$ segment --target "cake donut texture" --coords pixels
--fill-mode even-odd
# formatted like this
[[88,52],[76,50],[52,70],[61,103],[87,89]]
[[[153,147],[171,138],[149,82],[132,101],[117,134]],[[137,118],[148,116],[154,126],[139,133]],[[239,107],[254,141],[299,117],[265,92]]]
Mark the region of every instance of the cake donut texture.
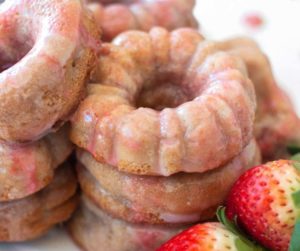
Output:
[[257,109],[255,123],[255,136],[261,149],[263,157],[266,159],[275,159],[282,156],[286,151],[286,148],[289,143],[295,141],[300,141],[300,126],[299,119],[288,96],[279,87],[275,78],[269,61],[267,57],[255,42],[249,38],[237,38],[218,43],[221,48],[233,54],[242,58],[246,65],[248,70],[250,79],[252,80],[255,87],[257,99]]
[[87,152],[80,152],[77,157],[82,164],[77,167],[78,172],[79,182],[84,193],[88,197],[100,208],[106,211],[116,217],[134,223],[167,224],[176,224],[191,223],[211,219],[214,217],[217,207],[223,203],[231,187],[238,177],[249,168],[260,163],[260,154],[254,139],[240,154],[224,166],[205,173],[197,174],[180,173],[167,177],[140,176],[121,173],[111,166],[99,163]]
[[198,27],[197,22],[193,15],[193,9],[195,5],[195,0],[152,0],[148,1],[142,0],[125,0],[121,1],[115,0],[108,1],[104,0],[94,0],[88,5],[94,14],[96,21],[103,31],[103,39],[106,41],[110,41],[115,37],[122,32],[130,30],[139,30],[148,31],[155,26],[163,27],[169,30],[173,30],[180,27]]
[[32,195],[22,199],[5,202],[0,202],[0,241],[3,242],[22,241],[34,239],[44,234],[52,227],[56,224],[64,221],[68,219],[76,208],[78,200],[76,193],[77,189],[77,184],[75,176],[70,165],[65,164],[57,169],[54,180],[44,189]]
[[159,247],[163,243],[184,229],[189,226],[164,226],[150,225],[132,224],[112,217],[93,205],[87,198],[84,198],[79,209],[68,225],[69,232],[75,242],[85,251],[100,251],[104,250],[115,251],[152,251]]
[[88,96],[81,104],[72,119],[71,140],[78,146],[90,152],[99,162],[103,162],[116,167],[121,171],[143,175],[158,175],[167,176],[180,172],[204,172],[222,166],[239,154],[252,138],[252,131],[254,120],[256,101],[253,85],[247,76],[247,71],[244,64],[240,59],[220,50],[216,43],[204,41],[202,36],[196,31],[192,29],[184,28],[169,32],[162,28],[154,28],[148,33],[137,31],[131,31],[123,33],[110,44],[103,44],[103,54],[91,75],[91,81],[99,84],[89,84],[88,89]]
[[50,134],[38,141],[24,145],[12,145],[0,144],[0,202],[10,200],[19,199],[34,193],[46,186],[52,181],[56,167],[63,163],[70,154],[73,149],[73,146],[68,138],[69,128],[65,126],[57,132]]
[[38,139],[48,133],[53,127],[57,127],[65,121],[75,109],[84,91],[86,77],[94,61],[99,45],[99,37],[98,29],[93,21],[92,15],[83,7],[80,0],[39,0],[35,1],[27,0],[16,0],[14,1],[6,1],[0,5],[0,113],[0,141],[30,141]]

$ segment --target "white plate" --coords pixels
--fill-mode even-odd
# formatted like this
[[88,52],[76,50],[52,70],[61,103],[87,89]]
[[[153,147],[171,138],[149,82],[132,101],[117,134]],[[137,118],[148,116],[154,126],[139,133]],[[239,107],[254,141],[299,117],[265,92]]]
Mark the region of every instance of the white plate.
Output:
[[[254,37],[260,44],[270,57],[277,78],[282,86],[291,96],[300,114],[300,74],[300,33],[299,29],[300,21],[300,0],[202,0],[198,0],[196,11],[196,15],[200,21],[204,34],[208,37],[214,39],[221,39],[239,34],[245,34]],[[10,244],[0,245],[0,251],[52,251],[56,250],[71,251],[78,251],[64,232],[60,228],[52,231],[46,236],[38,240],[32,242],[17,244]],[[258,29],[248,29],[242,21],[244,16],[249,13],[259,13],[264,20],[264,26]]]

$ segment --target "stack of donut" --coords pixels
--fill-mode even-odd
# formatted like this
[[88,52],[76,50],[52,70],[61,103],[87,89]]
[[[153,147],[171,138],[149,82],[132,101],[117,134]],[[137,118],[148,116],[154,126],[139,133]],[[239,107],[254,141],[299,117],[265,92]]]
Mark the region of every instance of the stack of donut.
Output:
[[[104,250],[115,251],[152,251],[169,238],[189,225],[213,218],[217,207],[222,204],[231,186],[245,170],[260,162],[260,148],[265,159],[273,159],[286,153],[286,147],[289,142],[300,139],[299,120],[288,98],[277,85],[267,58],[252,40],[241,38],[220,42],[207,41],[194,29],[197,25],[192,13],[195,0],[37,0],[15,0],[6,2],[0,6],[0,241],[20,241],[32,239],[41,235],[57,223],[67,220],[78,205],[77,183],[74,172],[67,159],[74,148],[69,139],[76,145],[77,164],[76,168],[82,192],[80,206],[68,226],[73,239],[86,251]],[[100,29],[106,42],[100,47]],[[71,128],[65,123],[71,119]]]
[[72,169],[66,161],[73,148],[68,138],[69,129],[67,125],[62,126],[76,108],[85,90],[86,78],[97,55],[99,34],[90,14],[86,11],[79,0],[41,0],[37,1],[17,0],[15,1],[5,1],[0,7],[0,152],[0,241],[8,242],[29,240],[40,236],[57,223],[67,220],[77,205],[77,182]]
[[206,41],[195,29],[183,28],[170,32],[162,28],[153,28],[148,33],[140,31],[130,31],[122,33],[110,43],[103,44],[101,57],[91,75],[91,82],[88,86],[88,95],[80,105],[71,122],[71,140],[78,146],[77,155],[79,163],[77,167],[79,180],[83,193],[80,208],[69,224],[69,229],[75,241],[86,251],[104,250],[119,251],[125,250],[138,251],[152,251],[164,241],[190,224],[214,218],[216,208],[223,202],[230,187],[243,172],[260,161],[260,155],[253,134],[256,100],[253,84],[248,77],[246,67],[240,58],[221,50],[217,43]]

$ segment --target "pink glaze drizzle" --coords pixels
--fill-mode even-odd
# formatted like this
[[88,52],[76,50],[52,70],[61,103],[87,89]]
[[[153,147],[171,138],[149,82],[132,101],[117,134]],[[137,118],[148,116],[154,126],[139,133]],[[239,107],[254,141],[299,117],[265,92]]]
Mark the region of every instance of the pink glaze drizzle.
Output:
[[12,175],[16,175],[24,178],[26,186],[25,188],[28,194],[32,193],[36,191],[39,185],[36,176],[37,169],[36,166],[36,160],[34,154],[34,152],[29,148],[24,147],[26,148],[17,148],[13,149],[11,153],[12,155],[12,165],[10,170],[10,174]]

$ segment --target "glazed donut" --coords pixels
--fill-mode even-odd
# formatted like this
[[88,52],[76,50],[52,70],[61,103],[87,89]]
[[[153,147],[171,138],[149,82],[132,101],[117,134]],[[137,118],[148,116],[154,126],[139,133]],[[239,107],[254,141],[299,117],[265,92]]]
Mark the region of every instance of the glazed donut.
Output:
[[98,162],[88,153],[82,151],[78,153],[78,160],[83,164],[78,166],[78,175],[80,184],[85,196],[89,197],[97,206],[116,217],[134,223],[167,224],[177,224],[190,223],[212,219],[214,217],[217,207],[223,203],[229,190],[238,177],[249,168],[260,163],[260,155],[254,139],[243,151],[241,154],[224,166],[202,174],[194,174],[180,173],[167,177],[137,176],[119,172],[112,167]]
[[247,76],[246,68],[240,59],[218,49],[216,44],[212,42],[205,42],[202,37],[197,31],[186,28],[179,29],[170,33],[166,30],[161,28],[154,28],[148,33],[137,31],[126,32],[117,37],[112,43],[103,45],[106,54],[99,58],[99,62],[91,75],[92,82],[97,83],[88,85],[88,96],[81,104],[72,119],[71,140],[78,146],[90,152],[99,161],[116,167],[121,171],[143,175],[158,175],[167,176],[179,172],[204,172],[222,166],[239,154],[252,138],[252,130],[256,106],[254,88]]
[[288,143],[300,135],[300,126],[299,119],[294,109],[292,104],[286,94],[279,88],[272,72],[272,69],[268,59],[255,42],[249,38],[238,38],[229,40],[220,43],[220,47],[242,58],[246,64],[250,78],[253,82],[256,90],[258,107],[256,115],[255,127],[255,135],[263,155],[265,159],[274,159],[280,157],[284,157],[280,154],[284,154]]
[[80,208],[68,224],[68,229],[71,236],[75,242],[85,251],[98,251],[102,250],[117,251],[129,250],[132,251],[153,251],[166,241],[189,226],[168,226],[146,225],[131,224],[121,220],[112,217],[96,207],[87,199],[83,197],[83,201]]
[[42,0],[36,1],[16,0],[14,1],[6,1],[0,5],[0,122],[0,141],[18,141],[22,142],[36,140],[50,131],[53,127],[57,127],[67,120],[76,107],[84,93],[86,77],[94,61],[99,45],[99,32],[88,11],[83,8],[80,0]]
[[78,200],[76,193],[77,189],[77,184],[75,176],[70,165],[64,164],[63,166],[59,167],[55,174],[55,177],[51,184],[42,190],[35,194],[20,200],[16,200],[9,202],[0,202],[0,242],[6,242],[30,240],[39,237],[56,224],[64,221],[68,219],[76,208]]
[[12,145],[0,144],[0,202],[3,201],[13,200],[22,198],[34,193],[46,186],[52,181],[55,168],[63,162],[64,162],[74,148],[68,138],[69,128],[65,126],[56,133],[50,134],[44,138],[36,142],[21,146],[20,145],[14,146]]
[[193,9],[195,5],[195,0],[152,0],[148,1],[142,0],[95,0],[88,4],[89,9],[93,12],[97,22],[103,31],[103,39],[106,41],[110,41],[119,34],[128,30],[138,30],[149,31],[152,27],[157,26],[163,27],[169,30],[172,30],[181,27],[192,27],[197,28],[198,24],[193,15]]

